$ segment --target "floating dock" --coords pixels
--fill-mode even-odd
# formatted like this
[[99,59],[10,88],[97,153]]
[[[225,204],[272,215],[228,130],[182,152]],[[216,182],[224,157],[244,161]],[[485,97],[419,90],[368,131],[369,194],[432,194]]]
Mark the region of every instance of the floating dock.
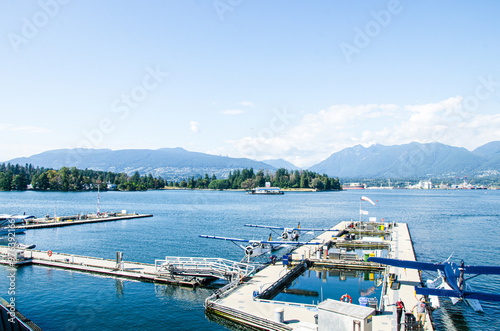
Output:
[[[208,312],[253,328],[269,330],[325,330],[325,321],[333,314],[342,315],[347,311],[351,311],[351,315],[360,317],[360,324],[365,317],[365,329],[360,325],[360,330],[397,330],[395,301],[401,298],[409,312],[417,300],[414,294],[414,286],[423,284],[418,270],[406,270],[393,267],[387,267],[372,263],[359,261],[331,260],[326,252],[328,247],[332,247],[334,242],[338,242],[337,234],[345,230],[351,225],[347,222],[341,222],[330,230],[323,233],[311,240],[318,245],[304,245],[293,251],[291,257],[293,269],[286,265],[270,265],[260,271],[250,280],[239,285],[228,286],[225,292],[220,291],[206,299],[205,306]],[[385,269],[385,273],[381,299],[377,311],[368,307],[363,307],[334,300],[328,300],[318,305],[302,304],[269,300],[267,293],[274,293],[285,286],[288,281],[294,278],[293,274],[312,265],[335,267],[341,265],[346,268],[352,267],[357,268]],[[385,229],[383,235],[391,234],[389,239],[382,242],[388,249],[390,258],[416,260],[411,239],[407,225],[402,222],[391,226],[390,234]],[[434,327],[431,316],[427,308],[425,330],[432,331]],[[397,275],[396,281],[390,275]]]
[[[163,266],[166,260],[156,260],[154,264],[141,263],[115,260],[69,254],[18,248],[12,249],[6,246],[0,246],[0,263],[6,265],[21,267],[21,266],[30,264],[98,274],[122,278],[132,279],[150,282],[171,284],[192,287],[201,286],[218,277],[212,274],[201,274],[201,272],[207,270],[206,265],[210,265],[214,268],[223,269],[222,265],[225,263],[230,265],[235,262],[219,259],[208,259],[198,258],[204,263],[205,269],[200,268],[197,270],[189,272],[171,272]],[[246,265],[240,264],[236,266],[238,275],[244,274],[245,277],[254,270],[246,269]],[[192,261],[197,258],[185,258],[184,265],[192,266],[196,263]],[[236,269],[227,271],[230,273]],[[196,262],[199,266],[201,262]]]
[[[121,256],[114,260],[52,252],[0,246],[0,255],[4,264],[13,264],[9,258],[14,257],[20,263],[47,266],[152,282],[167,283],[192,287],[202,285],[217,276],[230,281],[227,285],[215,291],[205,302],[205,309],[209,313],[255,329],[270,330],[327,330],[336,325],[336,329],[346,329],[339,324],[332,324],[348,317],[350,325],[358,325],[360,330],[397,330],[395,301],[401,298],[409,312],[417,301],[414,292],[414,286],[422,286],[422,280],[418,270],[388,267],[366,261],[362,258],[347,252],[346,247],[356,247],[357,240],[346,239],[345,233],[356,233],[351,222],[342,222],[311,240],[316,245],[306,245],[299,247],[293,251],[286,262],[269,265],[249,277],[255,270],[245,264],[219,259],[167,257],[152,264],[121,261]],[[367,307],[328,299],[316,305],[271,300],[300,274],[310,266],[368,270],[384,270],[381,297],[375,308]],[[366,244],[376,243],[375,247],[387,250],[389,258],[416,260],[408,227],[405,223],[397,223],[383,229],[374,229],[372,234],[367,229],[365,234],[372,237],[374,241],[362,241]],[[432,331],[434,327],[428,304],[426,312],[425,330]],[[362,228],[363,223],[357,223],[358,230]],[[374,233],[384,238],[374,238]]]
[[16,224],[15,229],[35,229],[57,227],[91,223],[106,222],[122,220],[139,218],[152,217],[152,214],[126,214],[114,213],[116,214],[83,216],[78,215],[72,216],[66,216],[51,218],[37,218],[29,220],[29,224],[17,225]]

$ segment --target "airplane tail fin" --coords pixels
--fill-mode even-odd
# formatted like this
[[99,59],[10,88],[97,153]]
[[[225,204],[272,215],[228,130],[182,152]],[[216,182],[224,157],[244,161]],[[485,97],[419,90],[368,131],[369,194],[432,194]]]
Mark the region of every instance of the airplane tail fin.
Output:
[[268,241],[272,241],[272,233],[270,233]]
[[300,229],[300,222],[299,220],[297,228]]

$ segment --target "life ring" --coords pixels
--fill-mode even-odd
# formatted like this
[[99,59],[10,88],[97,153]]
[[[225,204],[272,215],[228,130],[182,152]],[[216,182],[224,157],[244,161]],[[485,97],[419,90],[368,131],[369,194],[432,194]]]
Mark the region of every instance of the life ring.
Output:
[[47,254],[50,258],[52,256],[52,252],[53,251],[49,250],[48,249]]
[[[348,294],[344,294],[341,298],[340,301],[348,303],[352,303],[352,299]],[[347,300],[344,300],[345,299]]]

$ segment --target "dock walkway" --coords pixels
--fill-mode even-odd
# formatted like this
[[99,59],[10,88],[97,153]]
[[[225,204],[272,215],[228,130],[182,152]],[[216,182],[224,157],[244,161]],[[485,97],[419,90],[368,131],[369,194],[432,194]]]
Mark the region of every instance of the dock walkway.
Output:
[[[16,250],[23,251],[25,260],[23,264],[32,264],[73,270],[106,275],[152,282],[167,283],[193,287],[203,284],[204,279],[194,276],[187,276],[169,275],[159,272],[156,265],[144,263],[123,261],[121,264],[117,264],[115,260],[93,257],[43,251],[18,248]],[[0,246],[0,255],[4,259],[0,261],[4,264],[8,264],[9,247],[5,246]]]
[[[408,269],[391,266],[387,268],[387,274],[395,274],[397,277],[395,284],[400,284],[397,286],[388,286],[386,296],[384,307],[383,314],[375,316],[374,320],[373,330],[396,330],[396,309],[395,304],[398,299],[401,298],[405,306],[407,312],[411,312],[412,309],[417,302],[414,286],[422,286],[422,281],[419,270],[413,269]],[[408,227],[406,223],[399,223],[394,227],[389,258],[416,261],[416,257],[414,252],[413,245]],[[425,330],[430,331],[434,330],[434,325],[432,320],[432,316],[429,312],[429,306],[427,303],[426,315]],[[404,315],[401,320],[404,322]]]
[[35,219],[30,221],[39,222],[36,224],[18,225],[14,228],[19,229],[35,229],[46,228],[67,226],[74,225],[92,223],[105,222],[122,220],[139,218],[152,217],[152,214],[128,214],[126,215],[112,216],[106,217],[102,217],[82,219],[66,219],[59,221],[46,221],[42,218],[43,219]]
[[[286,266],[280,265],[269,265],[254,276],[251,280],[229,290],[225,293],[208,299],[206,303],[207,311],[242,324],[249,325],[258,328],[273,330],[317,330],[317,324],[316,317],[318,313],[317,305],[310,305],[259,299],[254,297],[263,292],[292,270]],[[397,274],[400,285],[398,289],[392,289],[388,284],[389,278],[386,273],[384,289],[386,289],[385,300],[381,300],[381,313],[373,316],[372,331],[397,330],[395,303],[400,296],[409,311],[417,301],[414,295],[414,286],[422,284],[418,270],[400,270],[394,267],[386,268],[388,273]],[[333,239],[338,230],[343,230],[348,226],[349,222],[341,222],[331,229],[312,239],[317,245],[306,245],[299,247],[292,252],[292,261],[297,264],[305,260],[310,260],[322,265],[328,265],[329,260],[326,255],[317,260],[317,251]],[[389,242],[390,257],[399,259],[416,260],[407,224],[400,223],[393,227],[392,237]],[[426,314],[426,330],[430,331],[434,330],[429,313]],[[283,315],[283,321],[276,321],[276,315],[280,310]]]

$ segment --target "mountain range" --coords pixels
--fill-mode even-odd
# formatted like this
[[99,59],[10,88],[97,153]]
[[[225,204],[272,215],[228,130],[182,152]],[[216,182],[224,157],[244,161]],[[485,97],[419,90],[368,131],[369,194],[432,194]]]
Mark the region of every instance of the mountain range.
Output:
[[309,168],[309,170],[330,175],[334,175],[343,178],[422,178],[435,176],[439,177],[446,176],[496,174],[500,173],[500,141],[494,141],[479,147],[472,151],[439,143],[420,143],[414,142],[402,145],[386,146],[377,144],[367,147],[359,145],[336,152],[323,161]]
[[163,148],[158,150],[138,149],[115,150],[105,149],[62,149],[48,151],[28,157],[17,158],[7,161],[13,164],[31,164],[35,166],[58,169],[64,166],[69,167],[75,167],[79,169],[87,169],[132,174],[138,171],[141,175],[150,173],[156,177],[162,177],[169,180],[184,179],[190,176],[209,174],[214,174],[219,178],[226,177],[233,169],[251,168],[269,170],[275,170],[276,168],[266,163],[244,158],[235,158],[188,151],[182,148]]
[[[336,152],[323,161],[308,168],[309,170],[334,177],[345,178],[418,178],[467,175],[469,176],[490,174],[496,175],[500,174],[500,141],[494,141],[479,147],[472,151],[439,143],[421,143],[413,142],[408,144],[389,146],[376,144],[369,147],[359,145]],[[5,162],[23,165],[27,163],[36,166],[58,169],[64,166],[133,174],[136,170],[141,174],[150,174],[170,180],[182,179],[187,177],[208,174],[223,178],[232,170],[246,168],[260,169],[273,171],[280,167],[292,170],[300,169],[285,160],[279,159],[257,161],[245,158],[234,158],[187,151],[182,148],[163,148],[158,150],[138,149],[117,150],[103,149],[64,149],[47,151],[33,156],[13,159]]]

